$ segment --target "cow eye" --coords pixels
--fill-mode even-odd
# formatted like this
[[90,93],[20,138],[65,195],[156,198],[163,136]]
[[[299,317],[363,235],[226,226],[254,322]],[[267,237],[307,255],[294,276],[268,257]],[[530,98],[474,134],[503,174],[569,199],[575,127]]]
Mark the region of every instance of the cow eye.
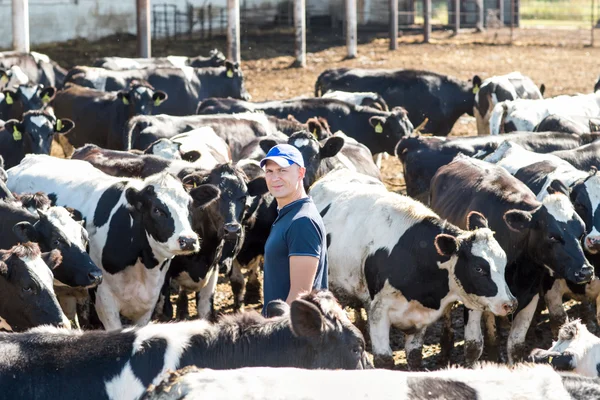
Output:
[[480,266],[476,266],[475,269],[476,272],[480,274],[484,274],[484,269]]
[[61,240],[60,239],[56,239],[53,241],[53,245],[55,246],[59,246],[61,244]]
[[31,286],[27,286],[22,288],[22,291],[29,294],[30,293],[34,290],[33,289]]
[[164,212],[158,208],[156,207],[154,207],[152,211],[153,213],[154,214],[158,216],[163,216],[164,214]]

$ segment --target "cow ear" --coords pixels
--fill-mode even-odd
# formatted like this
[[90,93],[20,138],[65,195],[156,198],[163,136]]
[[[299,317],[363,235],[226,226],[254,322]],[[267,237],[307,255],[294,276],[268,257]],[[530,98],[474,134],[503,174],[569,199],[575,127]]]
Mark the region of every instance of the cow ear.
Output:
[[83,224],[85,222],[82,214],[79,210],[69,207],[65,207],[65,208],[69,213],[72,219]]
[[191,174],[187,175],[182,179],[182,183],[184,186],[188,191],[201,185],[204,183],[204,177],[194,173]]
[[270,149],[277,145],[277,143],[275,140],[271,139],[262,139],[259,143],[260,148],[266,153],[268,153]]
[[489,228],[487,219],[486,219],[484,215],[478,212],[474,211],[471,211],[467,216],[467,229],[471,231],[476,229],[480,229]]
[[282,316],[290,312],[290,308],[288,304],[281,300],[273,300],[267,304],[266,309],[266,318],[270,318]]
[[143,208],[143,203],[141,199],[141,192],[134,188],[128,188],[126,191],[125,196],[128,203],[138,211],[141,212]]
[[481,86],[482,82],[481,78],[477,75],[475,75],[472,80],[473,89],[472,90],[474,94],[476,94]]
[[41,257],[45,264],[52,270],[53,270],[59,266],[62,262],[62,255],[60,251],[56,249],[52,250],[52,251],[44,253],[41,254]]
[[543,96],[545,92],[546,89],[545,84],[542,83],[539,88],[539,90],[542,95]]
[[24,127],[22,123],[15,119],[11,119],[6,122],[4,126],[6,132],[12,135],[14,141],[21,141],[24,130]]
[[129,93],[123,91],[119,91],[117,94],[117,98],[125,105],[129,105],[130,103],[130,98]]
[[53,100],[56,94],[56,88],[52,86],[45,88],[41,90],[39,95],[42,100],[43,103],[47,104]]
[[5,85],[9,82],[10,78],[11,74],[12,76],[12,71],[8,70],[8,71],[2,68],[0,70],[0,84]]
[[326,321],[322,313],[317,306],[305,300],[299,299],[292,302],[290,309],[291,329],[294,335],[298,337],[303,337],[311,339],[318,339],[324,332],[326,328]]
[[153,93],[152,99],[154,103],[154,106],[158,106],[168,98],[168,96],[165,92],[161,91],[157,91]]
[[458,240],[453,236],[446,234],[440,234],[435,237],[434,244],[439,255],[443,256],[447,256],[449,257],[457,253],[460,245]]
[[226,76],[229,78],[233,78],[234,76],[235,65],[230,61],[226,61],[225,63],[226,71]]
[[259,196],[263,194],[267,193],[268,189],[266,183],[266,181],[264,177],[258,177],[247,183],[248,193],[251,196]]
[[598,119],[594,120],[590,119],[588,125],[589,123],[589,128],[591,133],[599,132],[600,130],[600,122]]
[[36,230],[34,226],[30,223],[26,221],[18,223],[14,225],[12,229],[19,242],[23,243],[30,242],[38,242],[38,235]]
[[73,121],[69,119],[64,118],[62,119],[57,119],[56,122],[55,127],[55,131],[56,133],[65,134],[72,130],[75,126],[74,122]]
[[508,227],[512,230],[516,232],[520,232],[524,230],[529,228],[533,217],[531,213],[525,211],[519,210],[509,210],[504,214],[503,218]]
[[327,139],[324,144],[320,149],[320,157],[321,159],[335,156],[341,150],[344,145],[344,139],[338,136],[334,136]]
[[[321,140],[322,130],[319,123],[313,119],[308,121],[307,122],[308,131],[311,133],[316,140]],[[288,116],[288,120],[289,118],[291,116]]]
[[181,155],[182,160],[189,162],[194,162],[201,158],[201,153],[195,150],[191,150]]
[[190,196],[193,198],[195,207],[200,207],[204,206],[208,204],[219,197],[221,192],[215,185],[209,184],[204,184],[195,188],[190,191]]
[[369,118],[369,123],[374,129],[376,133],[382,133],[383,131],[383,127],[385,123],[385,117],[374,116]]
[[560,193],[563,194],[568,197],[569,195],[569,189],[559,180],[554,179],[547,188],[547,192],[550,194],[556,194]]

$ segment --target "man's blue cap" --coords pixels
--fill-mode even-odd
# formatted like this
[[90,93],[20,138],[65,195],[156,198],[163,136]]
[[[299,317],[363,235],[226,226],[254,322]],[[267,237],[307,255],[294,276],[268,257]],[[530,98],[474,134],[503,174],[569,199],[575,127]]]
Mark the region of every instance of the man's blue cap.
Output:
[[271,160],[278,164],[279,166],[284,168],[290,166],[295,163],[301,167],[304,167],[304,163],[301,152],[295,147],[291,145],[287,144],[279,144],[270,149],[265,158],[261,159],[260,166],[263,168],[267,160]]

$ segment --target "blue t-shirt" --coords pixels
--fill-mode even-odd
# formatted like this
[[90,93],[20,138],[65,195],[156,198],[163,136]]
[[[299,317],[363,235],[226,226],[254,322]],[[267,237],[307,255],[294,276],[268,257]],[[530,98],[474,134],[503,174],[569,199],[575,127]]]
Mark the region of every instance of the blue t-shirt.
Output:
[[272,226],[270,234],[265,244],[264,267],[264,310],[270,301],[278,299],[285,301],[289,295],[290,287],[290,271],[289,256],[311,256],[319,258],[318,267],[312,289],[328,289],[328,281],[326,233],[323,221],[310,196],[295,201],[285,206],[280,210],[277,218]]

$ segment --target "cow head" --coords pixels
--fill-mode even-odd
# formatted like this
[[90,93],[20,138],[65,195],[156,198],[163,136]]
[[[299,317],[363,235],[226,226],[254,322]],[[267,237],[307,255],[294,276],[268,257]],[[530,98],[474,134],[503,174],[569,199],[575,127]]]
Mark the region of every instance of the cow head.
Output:
[[74,220],[71,213],[62,207],[52,207],[46,211],[38,210],[39,220],[33,224],[26,222],[20,222],[13,227],[14,232],[20,241],[25,242],[29,241],[38,243],[42,251],[47,252],[54,250],[60,250],[62,257],[62,261],[54,270],[54,277],[57,285],[64,285],[72,287],[94,287],[102,282],[102,272],[93,262],[86,250],[89,241],[87,232],[82,225],[83,221],[79,222]]
[[0,87],[5,88],[12,88],[21,85],[25,85],[29,83],[29,78],[22,70],[19,66],[13,65],[8,69],[0,68]]
[[[318,140],[322,140],[332,136],[332,131],[331,133],[330,127],[326,119],[322,117],[312,117],[314,118],[309,118],[306,122],[307,127],[309,132]],[[290,116],[287,117],[290,119]]]
[[291,330],[296,337],[306,343],[307,347],[301,353],[305,359],[301,364],[310,369],[367,369],[372,368],[372,364],[369,360],[365,351],[365,342],[362,334],[350,321],[332,294],[328,291],[313,291],[292,302],[289,312],[283,312],[279,318],[289,320]]
[[151,115],[154,108],[160,106],[168,97],[166,93],[162,91],[155,91],[153,87],[146,83],[136,81],[131,84],[128,91],[119,91],[117,94],[117,100],[129,108],[129,117],[137,115]]
[[376,142],[379,143],[381,150],[393,155],[397,144],[401,138],[409,135],[413,132],[414,128],[407,115],[407,111],[401,107],[394,107],[391,112],[381,112],[382,115],[373,116],[369,118],[369,123],[372,128],[372,134]]
[[225,71],[221,74],[227,78],[223,85],[223,89],[226,89],[231,97],[249,101],[251,100],[251,96],[247,91],[245,87],[244,79],[242,71],[238,63],[233,63],[230,61],[225,61]]
[[451,258],[446,262],[441,264],[441,268],[448,269],[449,274],[453,279],[454,285],[466,307],[475,310],[484,311],[488,310],[496,315],[505,316],[515,311],[517,307],[517,301],[510,291],[505,279],[505,270],[507,262],[507,258],[505,253],[497,242],[488,226],[486,218],[478,212],[471,212],[467,217],[467,223],[468,231],[458,231],[458,235],[443,233],[436,236],[434,244],[439,254]]
[[144,154],[153,154],[167,159],[176,160],[182,160],[190,162],[194,162],[198,160],[201,155],[198,151],[194,150],[186,152],[181,152],[181,143],[172,141],[171,139],[165,138],[161,138],[151,144],[144,152]]
[[24,114],[21,122],[14,120],[8,120],[3,128],[12,136],[14,143],[21,143],[25,153],[44,154],[50,154],[51,146],[55,133],[63,134],[68,132],[74,127],[74,123],[68,119],[57,119],[51,114],[45,111],[35,110]]
[[53,289],[53,276],[50,268],[55,268],[60,262],[61,257],[59,251],[42,254],[37,244],[33,243],[27,243],[15,246],[9,250],[0,250],[0,291],[7,300],[0,304],[0,327],[6,330],[21,331],[40,325],[51,325],[70,328],[70,323],[60,308]]
[[17,107],[20,106],[22,109],[22,113],[32,110],[38,110],[43,109],[46,105],[52,101],[56,93],[56,88],[51,86],[49,87],[45,87],[41,85],[22,85],[18,86],[15,92],[7,91],[4,92],[6,104]]
[[[303,184],[306,190],[322,175],[319,169],[321,161],[326,158],[335,156],[342,148],[344,144],[344,139],[340,137],[334,136],[325,139],[320,142],[316,140],[312,134],[306,131],[301,131],[293,134],[289,137],[288,142],[299,150],[302,155],[306,171]],[[276,140],[270,139],[264,139],[260,141],[260,148],[266,153],[273,147],[278,144]]]
[[570,197],[577,213],[581,218],[585,224],[587,234],[583,242],[585,250],[591,254],[597,254],[600,250],[600,174],[598,174],[596,169],[593,169],[587,178],[581,180],[572,185],[570,193]]
[[504,214],[504,219],[510,229],[519,232],[526,232],[527,250],[530,259],[536,261],[545,267],[553,274],[579,284],[587,283],[593,278],[594,270],[585,257],[580,242],[585,232],[584,223],[575,211],[572,204],[567,196],[567,189],[558,181],[553,181],[548,188],[549,193],[542,202],[542,206],[530,212],[518,210],[510,210]]
[[[169,258],[176,255],[190,254],[199,251],[199,241],[198,236],[191,227],[190,208],[192,203],[192,199],[182,186],[181,181],[169,174],[164,172],[150,176],[144,180],[142,187],[138,189],[129,186],[126,191],[126,199],[131,206],[135,218],[139,219],[148,239],[150,245],[156,254],[163,258]],[[212,191],[212,198],[216,197],[216,191]]]
[[225,55],[217,49],[214,49],[209,52],[209,57],[198,56],[189,59],[188,65],[195,68],[210,67],[217,67],[225,65],[226,59]]

